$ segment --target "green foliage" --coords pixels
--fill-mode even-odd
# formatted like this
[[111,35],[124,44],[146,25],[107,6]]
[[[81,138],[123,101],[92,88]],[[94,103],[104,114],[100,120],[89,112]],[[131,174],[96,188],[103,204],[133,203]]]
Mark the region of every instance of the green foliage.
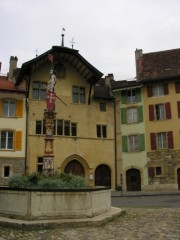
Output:
[[9,186],[15,188],[21,188],[32,187],[32,183],[29,181],[28,176],[24,175],[15,175],[9,178]]
[[74,175],[72,174],[67,174],[63,173],[59,174],[56,173],[55,175],[51,176],[47,176],[34,173],[26,175],[15,175],[9,178],[9,186],[15,188],[34,188],[53,189],[74,189],[81,188],[85,187],[85,180],[83,177]]

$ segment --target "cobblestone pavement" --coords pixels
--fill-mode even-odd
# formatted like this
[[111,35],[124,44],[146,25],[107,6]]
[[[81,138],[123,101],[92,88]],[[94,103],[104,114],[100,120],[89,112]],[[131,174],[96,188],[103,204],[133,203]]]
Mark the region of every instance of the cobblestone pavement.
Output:
[[0,240],[14,240],[18,239],[25,240],[137,240],[180,240],[180,208],[124,208],[126,214],[100,227],[94,227],[72,228],[62,228],[28,231],[17,230],[8,228],[0,227]]

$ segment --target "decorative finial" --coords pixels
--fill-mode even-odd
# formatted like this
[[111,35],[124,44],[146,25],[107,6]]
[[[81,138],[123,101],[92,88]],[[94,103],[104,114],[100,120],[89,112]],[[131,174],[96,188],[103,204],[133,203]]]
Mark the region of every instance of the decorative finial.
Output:
[[61,46],[64,47],[64,35],[63,31],[65,31],[65,28],[62,27],[62,35],[61,33],[62,39]]
[[71,44],[72,48],[73,49],[75,43],[74,40],[74,36],[70,42],[72,45]]

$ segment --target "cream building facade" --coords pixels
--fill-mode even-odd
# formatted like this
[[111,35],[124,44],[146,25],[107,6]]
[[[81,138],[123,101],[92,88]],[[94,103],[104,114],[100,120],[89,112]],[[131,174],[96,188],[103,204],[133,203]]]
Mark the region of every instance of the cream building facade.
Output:
[[[23,174],[25,171],[26,141],[26,115],[25,92],[23,89],[16,89],[12,80],[12,74],[9,77],[1,75],[0,78],[0,185],[6,185],[8,181],[9,177],[15,174]],[[10,73],[13,73],[14,67],[16,68],[17,64],[17,58],[12,56],[10,59]]]

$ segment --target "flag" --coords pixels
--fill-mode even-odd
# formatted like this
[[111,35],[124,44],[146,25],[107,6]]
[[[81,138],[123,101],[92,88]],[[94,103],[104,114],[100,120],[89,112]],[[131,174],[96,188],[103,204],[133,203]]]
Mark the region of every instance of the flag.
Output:
[[48,54],[48,60],[52,62],[53,62],[53,55],[52,54]]

